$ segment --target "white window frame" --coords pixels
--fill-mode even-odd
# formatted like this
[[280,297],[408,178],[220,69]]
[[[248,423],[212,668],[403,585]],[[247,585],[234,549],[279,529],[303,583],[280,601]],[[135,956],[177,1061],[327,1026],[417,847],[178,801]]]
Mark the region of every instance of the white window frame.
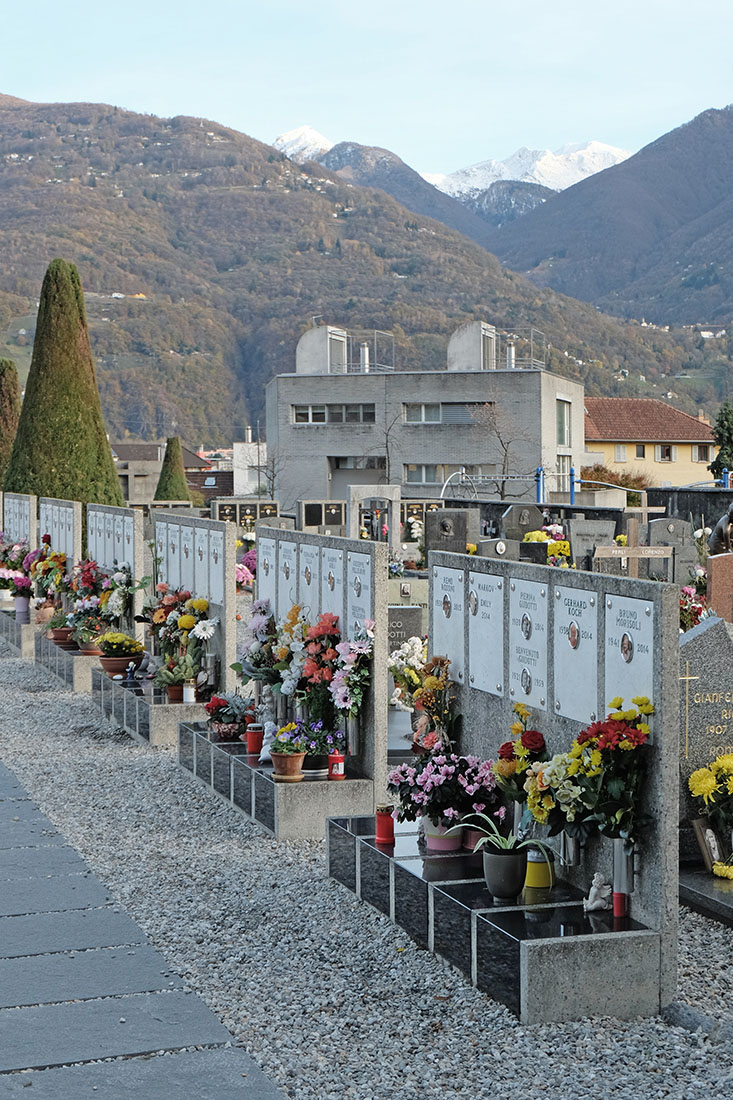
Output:
[[[441,423],[441,406],[440,402],[405,402],[403,408],[404,423],[409,425],[424,424],[437,424]],[[411,409],[414,410],[419,410],[419,418],[415,419],[409,419],[407,411]],[[429,408],[432,409],[437,409],[437,418],[432,417],[428,418],[425,410]]]
[[[710,444],[692,444],[692,461],[695,462],[708,464],[711,460],[710,455]],[[704,448],[706,453],[702,458],[700,453],[702,448]]]
[[[659,462],[668,463],[677,461],[677,446],[669,444],[655,444],[655,462]],[[664,455],[662,451],[669,451],[669,455]]]
[[[570,448],[572,445],[572,402],[564,397],[556,396],[556,440],[558,448]],[[560,417],[561,405],[563,410],[563,418],[565,431],[561,439],[559,430],[560,426]]]

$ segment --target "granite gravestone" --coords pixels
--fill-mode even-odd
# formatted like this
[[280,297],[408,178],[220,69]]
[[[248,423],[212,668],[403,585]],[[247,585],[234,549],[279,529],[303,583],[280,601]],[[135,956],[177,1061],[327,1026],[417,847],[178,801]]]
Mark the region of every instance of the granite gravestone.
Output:
[[653,578],[660,577],[681,585],[690,583],[698,562],[697,549],[694,540],[691,522],[679,519],[666,517],[650,521],[648,525],[648,546],[671,546],[675,549],[674,559],[661,559],[657,562],[647,562],[649,576]]
[[733,623],[733,553],[722,553],[708,558],[708,570],[707,601],[710,608],[721,618]]
[[534,505],[520,504],[511,504],[503,513],[501,519],[501,525],[504,538],[521,542],[527,532],[541,529],[545,521],[543,514],[539,508]]
[[517,540],[492,538],[490,539],[480,539],[477,544],[477,552],[480,557],[518,561],[520,556],[520,544]]
[[567,521],[567,535],[571,550],[571,560],[575,563],[576,569],[593,571],[593,556],[596,546],[612,544],[614,538],[616,526],[613,520],[600,520],[580,518],[573,518]]
[[692,772],[710,763],[719,755],[733,751],[733,625],[719,618],[711,617],[680,637],[680,816],[683,826],[681,837],[681,857],[698,858],[694,837],[684,827],[699,814],[689,794],[688,781]]
[[477,544],[480,536],[480,517],[477,509],[444,509],[426,514],[424,538],[426,555],[429,551],[438,551],[465,554],[468,543]]
[[423,607],[412,605],[390,605],[388,609],[388,651],[392,652],[398,648],[411,637],[421,637],[423,633]]

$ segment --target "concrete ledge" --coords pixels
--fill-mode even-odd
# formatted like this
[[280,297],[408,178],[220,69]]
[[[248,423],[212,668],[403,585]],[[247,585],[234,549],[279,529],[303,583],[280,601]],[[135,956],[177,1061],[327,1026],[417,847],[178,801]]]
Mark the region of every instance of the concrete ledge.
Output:
[[520,1023],[527,1024],[569,1021],[592,1015],[609,1015],[622,1019],[656,1015],[660,1012],[661,935],[650,930],[618,931],[603,936],[573,935],[568,938],[541,940],[526,940],[520,944]]
[[33,624],[20,624],[16,622],[14,611],[0,610],[0,634],[22,659],[35,660],[35,638],[37,627]]
[[78,651],[67,651],[58,646],[41,631],[35,634],[35,662],[50,671],[73,691],[87,693],[91,691],[91,679],[92,669],[98,666],[98,657],[86,656]]
[[204,704],[172,704],[168,702],[165,693],[153,687],[150,681],[138,681],[130,685],[111,679],[99,668],[94,667],[91,671],[92,681],[92,697],[104,714],[127,732],[134,740],[156,747],[176,748],[178,725],[181,721],[196,722],[205,718]]

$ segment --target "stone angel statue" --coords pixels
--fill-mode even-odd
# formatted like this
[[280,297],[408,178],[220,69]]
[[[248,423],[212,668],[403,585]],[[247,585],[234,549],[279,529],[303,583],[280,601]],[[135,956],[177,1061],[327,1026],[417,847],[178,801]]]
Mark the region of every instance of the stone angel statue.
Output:
[[611,906],[611,885],[605,882],[602,873],[596,872],[593,876],[592,882],[588,898],[583,899],[584,912],[609,909]]

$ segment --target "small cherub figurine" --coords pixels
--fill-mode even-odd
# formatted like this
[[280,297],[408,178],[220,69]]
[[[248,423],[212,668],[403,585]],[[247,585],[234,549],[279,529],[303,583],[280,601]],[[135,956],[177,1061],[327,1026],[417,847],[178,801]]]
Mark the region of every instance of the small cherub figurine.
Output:
[[588,899],[583,899],[584,912],[609,909],[610,905],[611,886],[605,882],[603,876],[600,872],[596,872],[593,877]]

